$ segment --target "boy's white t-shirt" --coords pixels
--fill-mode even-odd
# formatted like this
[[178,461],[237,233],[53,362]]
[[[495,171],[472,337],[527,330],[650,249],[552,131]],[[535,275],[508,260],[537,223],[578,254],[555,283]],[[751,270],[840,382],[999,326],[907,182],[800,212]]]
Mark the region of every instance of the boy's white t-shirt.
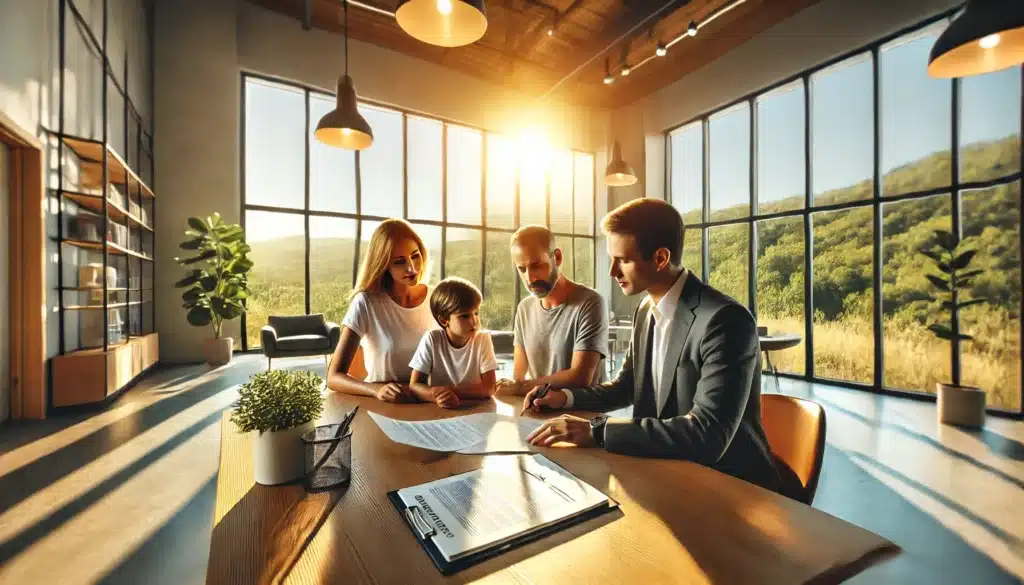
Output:
[[428,299],[431,291],[428,287],[427,294],[418,306],[410,308],[401,307],[386,292],[372,293],[360,292],[354,296],[342,323],[361,338],[360,344],[363,348],[364,360],[367,371],[366,382],[397,382],[408,383],[411,373],[409,363],[423,334],[438,327],[430,311]]
[[424,334],[409,365],[413,369],[430,376],[430,386],[459,386],[479,382],[481,374],[498,369],[490,334],[485,332],[477,332],[472,339],[461,348],[453,347],[442,329],[435,329]]

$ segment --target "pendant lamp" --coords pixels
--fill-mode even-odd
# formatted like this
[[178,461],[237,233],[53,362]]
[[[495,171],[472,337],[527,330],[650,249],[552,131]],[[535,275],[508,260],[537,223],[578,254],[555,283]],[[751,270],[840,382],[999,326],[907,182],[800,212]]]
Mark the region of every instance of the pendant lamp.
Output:
[[445,47],[455,47],[470,44],[480,39],[486,31],[488,24],[484,0],[401,0],[396,11],[396,19],[400,27],[412,37],[429,44]]
[[618,140],[613,143],[613,156],[606,168],[605,175],[605,183],[609,186],[628,186],[637,182],[637,178],[635,173],[632,168],[622,159],[620,146]]
[[344,10],[345,66],[345,74],[339,78],[336,99],[336,108],[323,116],[320,120],[314,133],[317,140],[328,145],[351,150],[360,150],[370,147],[374,141],[371,127],[359,112],[355,88],[351,78],[348,74],[348,1],[343,0]]
[[927,72],[930,76],[941,78],[963,77],[991,72],[1024,63],[1024,0],[969,0],[964,11],[949,25],[936,41],[931,51]]

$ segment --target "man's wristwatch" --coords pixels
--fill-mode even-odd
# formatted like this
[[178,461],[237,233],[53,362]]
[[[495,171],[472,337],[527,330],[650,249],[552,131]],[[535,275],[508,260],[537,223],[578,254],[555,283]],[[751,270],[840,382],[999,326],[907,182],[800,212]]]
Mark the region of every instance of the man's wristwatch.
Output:
[[597,445],[604,448],[605,430],[606,424],[609,417],[606,415],[599,415],[590,419],[591,431]]

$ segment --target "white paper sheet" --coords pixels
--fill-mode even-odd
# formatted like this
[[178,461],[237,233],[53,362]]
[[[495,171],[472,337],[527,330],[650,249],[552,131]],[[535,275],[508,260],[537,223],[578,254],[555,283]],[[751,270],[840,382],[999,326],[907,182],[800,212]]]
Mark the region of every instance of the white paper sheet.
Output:
[[501,545],[517,536],[608,503],[606,496],[540,454],[490,459],[482,469],[399,490],[399,496],[419,517],[422,526],[435,532],[430,538],[446,558],[450,561],[490,546]]
[[425,421],[401,421],[370,412],[371,417],[391,440],[399,443],[442,452],[457,452],[466,454],[509,453],[528,453],[533,450],[526,442],[526,436],[542,424],[542,420],[511,417],[489,413],[479,413],[465,416]]

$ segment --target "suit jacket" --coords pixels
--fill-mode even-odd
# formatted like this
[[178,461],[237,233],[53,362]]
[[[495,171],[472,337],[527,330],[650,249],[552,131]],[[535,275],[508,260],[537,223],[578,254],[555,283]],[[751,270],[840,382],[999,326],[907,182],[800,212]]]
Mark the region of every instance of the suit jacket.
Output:
[[761,368],[759,342],[755,320],[744,306],[702,282],[691,273],[687,277],[671,323],[660,390],[655,393],[649,367],[648,351],[651,304],[649,296],[640,304],[635,313],[631,343],[617,377],[610,382],[573,390],[573,408],[588,410],[607,410],[634,404],[633,419],[609,419],[604,432],[605,449],[627,455],[685,459],[705,465],[777,492],[780,482],[762,425],[760,404]]

